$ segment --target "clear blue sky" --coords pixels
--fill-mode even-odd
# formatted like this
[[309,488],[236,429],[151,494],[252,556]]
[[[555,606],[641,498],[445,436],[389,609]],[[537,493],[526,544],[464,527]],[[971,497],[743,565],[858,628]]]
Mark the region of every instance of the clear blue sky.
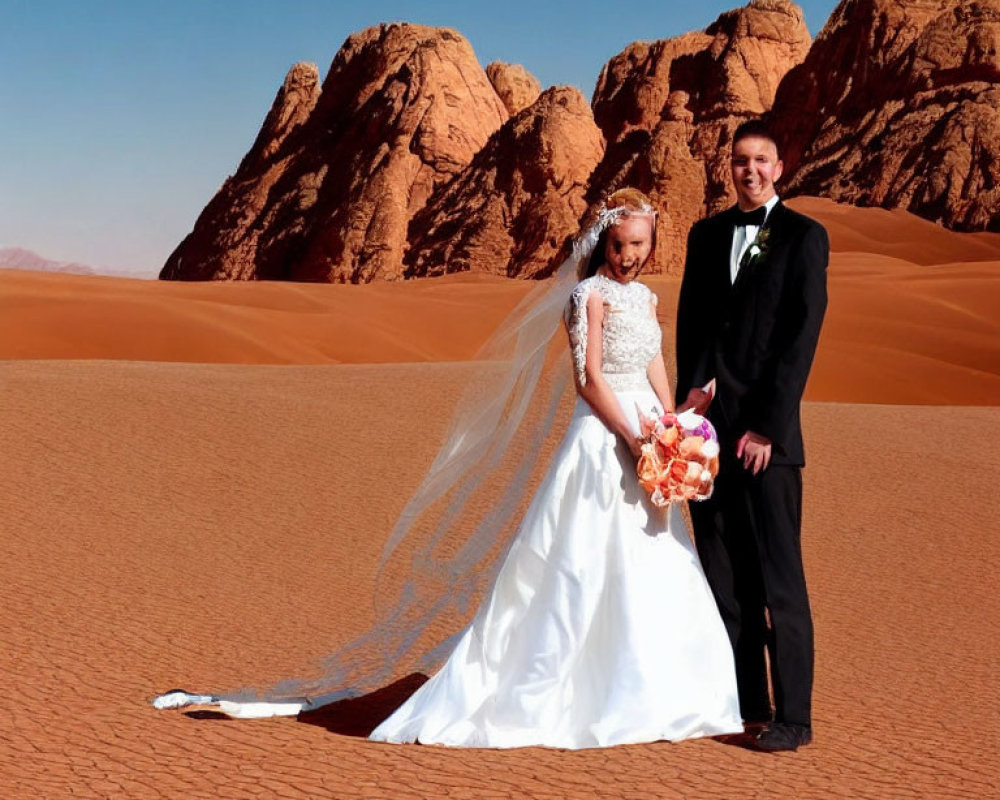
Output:
[[[289,67],[297,61],[315,61],[323,75],[348,34],[378,22],[400,20],[454,27],[470,40],[482,65],[497,59],[525,65],[544,85],[574,84],[589,98],[602,64],[633,40],[663,38],[706,27],[723,11],[740,5],[736,0],[659,0],[618,5],[610,0],[517,0],[407,3],[388,0],[245,0],[0,0],[0,246],[24,246],[54,260],[73,260],[105,268],[154,274],[249,147]],[[838,0],[799,0],[814,37]]]

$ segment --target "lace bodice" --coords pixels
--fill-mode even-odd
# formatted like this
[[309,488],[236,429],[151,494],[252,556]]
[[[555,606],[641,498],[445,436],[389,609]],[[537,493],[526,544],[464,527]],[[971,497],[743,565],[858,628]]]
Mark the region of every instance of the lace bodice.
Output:
[[656,296],[643,284],[633,281],[623,284],[599,274],[579,282],[572,292],[565,313],[576,373],[581,385],[585,385],[586,346],[588,331],[586,304],[591,291],[600,292],[604,302],[604,316],[602,330],[602,373],[613,389],[644,388],[647,384],[646,369],[651,360],[660,352],[662,333],[652,308],[656,303]]

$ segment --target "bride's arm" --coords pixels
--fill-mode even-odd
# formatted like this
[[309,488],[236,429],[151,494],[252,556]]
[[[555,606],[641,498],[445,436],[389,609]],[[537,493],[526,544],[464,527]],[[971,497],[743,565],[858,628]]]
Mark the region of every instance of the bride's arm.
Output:
[[577,393],[587,402],[609,431],[622,438],[636,458],[641,451],[636,437],[617,398],[602,374],[602,328],[604,313],[603,299],[599,292],[591,291],[587,299],[585,311],[587,318],[587,330],[585,363],[582,377],[578,370],[574,370]]
[[[672,395],[661,349],[647,367],[647,377],[664,411],[673,411],[674,407]],[[657,296],[650,291],[650,314],[656,320]]]
[[673,411],[673,400],[663,356],[661,351],[649,364],[647,368],[647,377],[664,411]]

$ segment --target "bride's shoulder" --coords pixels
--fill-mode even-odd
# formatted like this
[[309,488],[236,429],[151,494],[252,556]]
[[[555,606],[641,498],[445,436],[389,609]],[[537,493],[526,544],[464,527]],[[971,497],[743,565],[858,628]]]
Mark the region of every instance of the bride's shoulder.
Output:
[[637,286],[642,288],[639,290],[645,294],[650,295],[655,297],[655,293],[646,283],[636,280],[631,283]]
[[647,284],[643,283],[638,283],[642,288],[643,293],[654,305],[658,305],[658,296]]
[[586,297],[592,289],[600,289],[601,285],[601,277],[595,274],[578,282],[571,292],[571,298],[577,300]]
[[594,275],[584,279],[577,283],[571,291],[567,301],[564,313],[567,319],[577,318],[583,315],[583,309],[586,307],[588,299],[592,290],[599,288],[599,283],[598,276]]

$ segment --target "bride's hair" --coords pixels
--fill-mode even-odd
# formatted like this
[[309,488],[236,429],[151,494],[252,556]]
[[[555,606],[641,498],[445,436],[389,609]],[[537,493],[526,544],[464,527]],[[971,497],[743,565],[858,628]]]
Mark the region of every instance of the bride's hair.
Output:
[[595,224],[600,230],[600,234],[589,258],[582,262],[579,278],[584,279],[593,276],[604,263],[608,237],[610,228],[625,217],[642,216],[651,217],[651,244],[650,253],[642,267],[652,258],[656,248],[658,215],[649,197],[634,187],[624,187],[611,193],[598,209]]

